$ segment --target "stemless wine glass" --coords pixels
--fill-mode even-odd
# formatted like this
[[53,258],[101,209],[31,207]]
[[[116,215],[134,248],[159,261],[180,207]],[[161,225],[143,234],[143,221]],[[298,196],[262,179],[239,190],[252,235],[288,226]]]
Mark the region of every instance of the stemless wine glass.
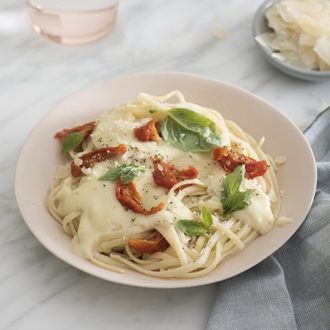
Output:
[[118,4],[118,0],[27,0],[28,10],[28,14],[30,22],[34,31],[52,41],[64,44],[80,44],[92,42],[106,35],[112,28],[117,15]]

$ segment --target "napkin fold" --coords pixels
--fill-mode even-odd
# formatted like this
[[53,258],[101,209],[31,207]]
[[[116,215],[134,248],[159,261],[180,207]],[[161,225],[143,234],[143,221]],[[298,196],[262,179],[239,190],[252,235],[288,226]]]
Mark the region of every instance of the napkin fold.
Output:
[[257,330],[261,329],[272,330],[300,329],[323,330],[330,329],[330,108],[326,108],[305,131],[305,135],[312,147],[317,164],[318,179],[317,188],[312,207],[305,221],[292,238],[274,254],[253,268],[231,279],[218,283],[214,304],[210,314],[207,329],[212,330],[237,330]]

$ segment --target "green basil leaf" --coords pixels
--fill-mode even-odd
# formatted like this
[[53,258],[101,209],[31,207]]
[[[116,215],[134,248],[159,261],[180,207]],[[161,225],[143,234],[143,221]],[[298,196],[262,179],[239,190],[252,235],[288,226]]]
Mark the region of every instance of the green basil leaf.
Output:
[[140,166],[132,165],[125,166],[121,165],[123,166],[121,170],[120,177],[121,182],[125,184],[130,182],[136,177],[140,175],[145,171],[145,167],[144,166]]
[[76,148],[84,139],[84,135],[80,132],[75,132],[68,135],[68,136],[64,138],[62,146],[62,154],[64,154]]
[[117,167],[110,169],[108,172],[99,178],[100,181],[115,181],[120,175],[121,170],[120,167]]
[[225,177],[222,183],[222,188],[220,198],[223,208],[224,214],[226,214],[243,209],[247,207],[251,204],[251,196],[254,190],[253,189],[249,189],[243,192],[239,190],[241,186],[245,173],[245,169],[244,165],[242,165],[237,167],[232,173]]
[[226,198],[232,194],[234,194],[238,191],[242,184],[245,173],[245,169],[244,165],[239,165],[241,166],[237,166],[235,170],[230,174],[225,177],[222,184],[223,188],[223,192],[222,193],[223,197],[227,197]]
[[224,200],[223,205],[223,209],[225,213],[226,215],[235,211],[241,210],[247,207],[251,204],[251,196],[254,190],[250,189],[249,190],[242,192],[237,192],[234,194],[229,196]]
[[140,166],[123,164],[123,165],[118,166],[111,169],[105,174],[98,179],[101,181],[114,181],[118,179],[119,178],[122,183],[126,184],[130,182],[136,177],[140,175],[145,171],[145,167],[144,166]]
[[190,220],[179,220],[176,224],[176,225],[180,231],[181,230],[184,233],[190,236],[200,236],[204,235],[207,231],[207,228],[201,223],[196,221]]
[[202,222],[206,228],[208,228],[212,225],[213,221],[211,213],[207,207],[203,207],[202,209],[201,216]]
[[167,116],[163,121],[160,129],[162,137],[164,141],[181,150],[193,152],[208,152],[222,143],[220,137],[216,131],[216,126],[211,120],[191,110],[180,108],[176,108],[168,111]]

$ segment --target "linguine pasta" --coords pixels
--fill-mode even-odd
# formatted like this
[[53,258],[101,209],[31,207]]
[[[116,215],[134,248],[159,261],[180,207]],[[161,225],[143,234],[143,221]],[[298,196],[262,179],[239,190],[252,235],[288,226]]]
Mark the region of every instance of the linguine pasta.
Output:
[[[162,278],[189,278],[203,276],[215,269],[221,262],[244,248],[260,234],[264,234],[271,230],[278,216],[280,207],[280,195],[275,172],[275,164],[263,151],[261,145],[232,121],[226,120],[217,111],[186,102],[183,95],[179,91],[174,91],[158,98],[141,92],[137,99],[100,116],[95,123],[95,128],[79,147],[69,151],[70,162],[59,167],[47,201],[49,212],[62,226],[64,231],[72,237],[72,248],[75,253],[101,267],[114,271],[123,272],[128,267],[146,275]],[[221,140],[219,147],[225,147],[257,161],[266,161],[268,166],[265,174],[252,178],[243,178],[239,188],[241,192],[250,191],[249,200],[243,208],[226,213],[221,201],[221,195],[225,178],[229,175],[212,157],[212,152],[192,152],[175,147],[161,138],[156,141],[140,141],[134,134],[134,129],[142,126],[154,119],[160,122],[164,121],[169,111],[175,108],[189,109],[212,121]],[[133,178],[134,186],[140,195],[143,207],[148,214],[139,213],[118,197],[118,180],[100,180],[112,169],[125,164],[131,164],[137,168],[144,168]],[[157,185],[154,177],[155,165],[152,161],[156,157],[180,169],[192,167],[199,173],[192,178],[180,179],[170,188]],[[82,166],[84,156],[91,152],[110,146],[117,146],[122,144],[126,146],[125,152],[87,167]],[[142,253],[141,246],[149,243],[156,233],[162,240],[163,246],[148,253]],[[181,220],[191,220],[195,226],[201,230],[201,234],[188,233],[179,226]],[[207,209],[211,216],[207,226],[201,222],[202,211]],[[79,176],[72,175],[72,166],[81,166],[81,172]],[[160,170],[164,170],[160,162]],[[201,223],[198,227],[195,222]]]

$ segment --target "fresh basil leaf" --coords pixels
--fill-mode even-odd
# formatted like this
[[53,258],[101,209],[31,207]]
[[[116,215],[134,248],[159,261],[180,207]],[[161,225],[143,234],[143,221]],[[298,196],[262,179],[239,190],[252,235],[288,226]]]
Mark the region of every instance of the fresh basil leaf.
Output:
[[193,152],[208,152],[222,143],[220,137],[216,131],[216,126],[211,120],[191,110],[182,108],[176,108],[168,111],[167,116],[163,121],[160,129],[162,137],[164,141],[181,150]]
[[213,221],[212,216],[210,211],[207,207],[203,207],[202,209],[201,216],[202,222],[206,228],[208,228],[212,225]]
[[244,165],[242,165],[237,167],[232,173],[225,177],[222,183],[222,188],[220,198],[223,208],[224,214],[226,214],[243,209],[247,207],[251,204],[251,196],[254,190],[253,189],[249,189],[243,192],[239,190],[241,186],[245,173],[245,169]]
[[145,171],[145,167],[144,166],[140,166],[123,164],[123,165],[118,166],[111,169],[105,174],[98,179],[101,181],[114,181],[118,179],[119,178],[122,183],[126,184],[130,182],[136,177],[140,175]]
[[204,235],[207,231],[207,228],[201,223],[196,221],[190,220],[179,220],[176,224],[176,225],[180,231],[181,230],[184,233],[190,236],[200,236]]
[[140,175],[145,171],[145,167],[144,166],[140,166],[132,165],[125,166],[121,165],[123,166],[121,170],[120,177],[121,182],[125,184],[130,182],[136,177]]
[[234,194],[228,196],[222,203],[225,214],[227,214],[231,213],[235,211],[241,210],[247,207],[251,204],[251,196],[254,190],[250,189],[249,190],[242,192],[237,192]]
[[68,136],[64,138],[62,146],[62,154],[68,153],[71,150],[75,149],[84,139],[84,135],[80,132],[75,132],[68,135]]
[[115,181],[120,175],[121,170],[120,167],[117,167],[110,169],[108,172],[99,178],[100,181]]
[[239,189],[241,186],[245,173],[245,169],[244,165],[239,165],[241,166],[237,166],[235,170],[230,174],[225,177],[223,183],[223,196],[226,197],[230,196],[231,194],[235,194]]

